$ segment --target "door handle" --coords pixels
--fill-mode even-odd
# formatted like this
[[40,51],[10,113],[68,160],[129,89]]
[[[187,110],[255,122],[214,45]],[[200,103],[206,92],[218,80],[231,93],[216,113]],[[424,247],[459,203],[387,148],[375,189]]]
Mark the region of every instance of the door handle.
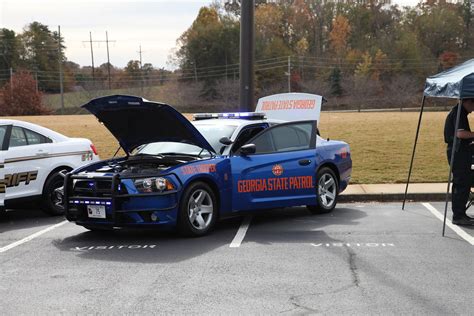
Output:
[[302,159],[304,160],[300,160],[298,161],[299,165],[303,166],[307,166],[307,165],[311,164],[312,161],[308,159]]
[[47,152],[39,151],[35,154],[35,155],[39,157],[47,156],[49,154]]

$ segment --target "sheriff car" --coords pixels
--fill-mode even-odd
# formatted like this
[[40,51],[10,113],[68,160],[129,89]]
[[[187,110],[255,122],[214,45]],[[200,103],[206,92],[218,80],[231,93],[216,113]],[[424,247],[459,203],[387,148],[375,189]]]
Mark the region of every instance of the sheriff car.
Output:
[[37,205],[38,200],[44,211],[52,215],[62,215],[64,211],[61,198],[57,196],[55,190],[63,186],[64,177],[60,172],[66,172],[83,165],[100,160],[95,147],[88,139],[70,138],[49,129],[27,122],[15,120],[0,120],[0,211],[10,208],[14,208]]
[[111,96],[95,99],[83,106],[111,131],[127,154],[123,157],[99,162],[77,169],[66,175],[64,194],[66,219],[91,230],[102,230],[127,227],[177,227],[184,235],[199,236],[208,233],[215,225],[218,219],[239,213],[279,207],[306,205],[312,212],[329,212],[335,208],[339,194],[347,187],[351,175],[352,163],[348,144],[340,141],[324,140],[317,135],[316,121],[309,120],[285,122],[278,120],[266,119],[262,113],[243,113],[203,114],[195,115],[195,121],[191,122],[169,105],[147,101],[139,97],[125,96]]

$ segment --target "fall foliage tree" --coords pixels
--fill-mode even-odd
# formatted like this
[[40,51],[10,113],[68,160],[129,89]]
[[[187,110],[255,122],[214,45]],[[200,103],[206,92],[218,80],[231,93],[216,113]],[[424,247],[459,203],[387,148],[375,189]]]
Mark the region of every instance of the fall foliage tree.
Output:
[[330,39],[331,49],[335,52],[336,56],[341,58],[345,55],[347,48],[348,38],[351,32],[351,27],[347,18],[343,16],[338,15],[333,22],[332,29],[329,35]]
[[439,58],[440,63],[443,69],[447,69],[452,67],[456,65],[458,62],[459,58],[459,54],[458,54],[454,52],[446,51],[442,53]]
[[42,94],[36,91],[36,82],[28,72],[24,71],[19,72],[14,74],[11,81],[6,84],[0,91],[0,116],[12,116],[35,115],[47,114],[50,112],[42,105]]

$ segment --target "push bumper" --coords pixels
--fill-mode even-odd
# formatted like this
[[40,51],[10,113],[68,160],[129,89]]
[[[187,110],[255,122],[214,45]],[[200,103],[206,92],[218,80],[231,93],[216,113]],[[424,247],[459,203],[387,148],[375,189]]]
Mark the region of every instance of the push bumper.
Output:
[[[167,226],[176,224],[178,204],[178,190],[169,191],[160,193],[129,194],[122,182],[123,180],[140,178],[131,176],[122,179],[118,174],[110,176],[95,176],[91,178],[86,176],[69,174],[65,178],[64,192],[65,210],[66,219],[82,226],[121,227]],[[90,206],[98,206],[105,210],[105,218],[93,218],[89,216],[89,211]],[[75,189],[74,184],[75,181],[86,181],[91,187],[80,190]]]

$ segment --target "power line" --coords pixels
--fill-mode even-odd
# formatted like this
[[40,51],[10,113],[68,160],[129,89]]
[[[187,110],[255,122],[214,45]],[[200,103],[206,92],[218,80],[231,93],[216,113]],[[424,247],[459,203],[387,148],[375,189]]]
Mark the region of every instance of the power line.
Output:
[[95,77],[94,61],[93,48],[93,43],[106,43],[107,51],[108,62],[108,66],[109,82],[110,80],[110,68],[109,49],[109,42],[111,42],[115,43],[117,41],[113,40],[109,40],[107,30],[106,33],[106,40],[92,40],[92,35],[90,31],[90,37],[89,41],[81,41],[84,43],[89,43],[90,45],[91,52],[92,68],[92,74],[93,80]]

